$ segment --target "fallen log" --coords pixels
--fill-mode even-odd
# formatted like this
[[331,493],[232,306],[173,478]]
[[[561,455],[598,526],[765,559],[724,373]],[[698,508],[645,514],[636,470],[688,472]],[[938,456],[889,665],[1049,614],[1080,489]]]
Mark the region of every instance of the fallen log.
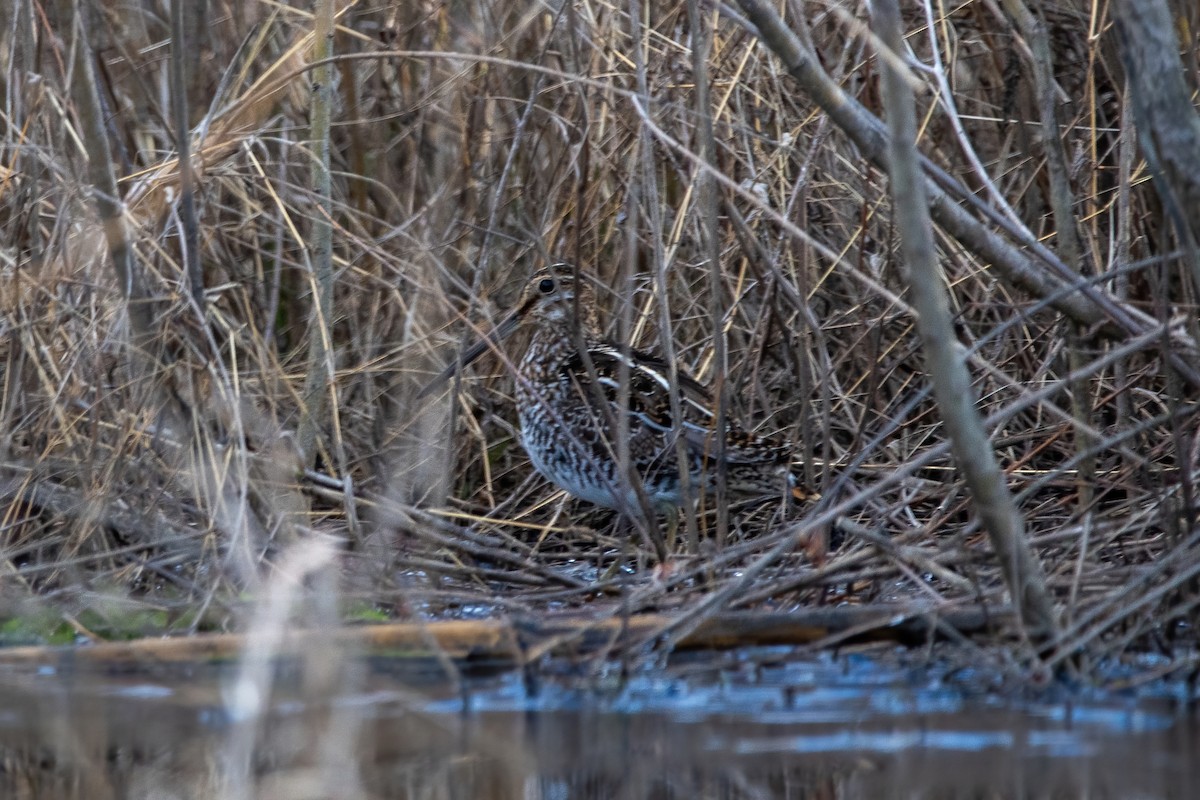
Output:
[[[568,657],[649,645],[674,621],[668,614],[642,614],[628,617],[584,618],[578,616],[404,622],[325,629],[292,629],[283,633],[270,655],[277,658],[299,657],[326,646],[371,657],[410,658],[448,658],[458,661],[483,660],[520,665],[545,655]],[[788,612],[729,612],[712,616],[677,644],[677,649],[722,649],[766,645],[807,645],[819,648],[854,641],[890,641],[916,645],[947,634],[965,637],[996,632],[1013,620],[1010,610],[974,607],[937,610],[919,606],[871,605],[812,609]],[[24,646],[0,649],[0,668],[21,666],[68,670],[76,667],[141,668],[171,665],[209,665],[238,660],[253,644],[245,634],[202,634],[185,637],[113,641],[71,646]]]

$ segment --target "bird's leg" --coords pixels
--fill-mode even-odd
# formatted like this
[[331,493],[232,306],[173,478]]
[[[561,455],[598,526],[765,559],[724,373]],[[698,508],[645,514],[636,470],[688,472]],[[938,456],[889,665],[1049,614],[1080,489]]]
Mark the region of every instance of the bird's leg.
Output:
[[[616,555],[608,568],[603,573],[599,575],[599,582],[604,583],[614,579],[619,572],[628,554],[628,549],[633,546],[630,542],[626,541],[622,546],[621,552]],[[602,553],[597,556],[598,561],[604,557]]]
[[[613,563],[604,571],[600,578],[601,581],[608,581],[616,576],[623,564],[628,561],[635,562],[640,571],[644,550],[638,546],[636,521],[632,520],[624,513],[618,511],[614,517],[613,526],[613,537],[621,543],[621,551],[614,559]],[[597,559],[598,573],[600,561],[602,554]]]
[[717,571],[714,565],[714,556],[717,550],[716,542],[711,538],[707,538],[701,543],[700,556],[705,567],[702,576],[702,586],[709,591],[715,591],[719,585]]

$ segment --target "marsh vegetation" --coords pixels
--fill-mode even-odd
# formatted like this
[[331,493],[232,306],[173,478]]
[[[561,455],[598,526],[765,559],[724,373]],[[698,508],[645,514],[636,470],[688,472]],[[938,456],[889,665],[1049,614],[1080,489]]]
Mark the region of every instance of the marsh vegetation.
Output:
[[[372,621],[661,615],[662,626],[599,648],[599,656],[637,658],[682,641],[715,615],[886,605],[886,615],[803,639],[815,649],[856,640],[901,618],[934,620],[926,629],[975,638],[979,659],[1037,677],[1056,672],[1103,683],[1109,667],[1134,651],[1165,654],[1145,680],[1195,671],[1200,541],[1196,510],[1198,339],[1194,177],[1174,169],[1165,120],[1148,106],[1142,32],[1113,24],[1126,9],[1078,2],[903,4],[901,21],[941,282],[947,293],[957,351],[1016,516],[1010,530],[1040,574],[1018,593],[1037,592],[1053,621],[1032,631],[1027,607],[1012,607],[1011,562],[998,559],[976,488],[963,482],[929,378],[887,172],[882,61],[866,4],[769,4],[512,2],[357,4],[16,2],[0,9],[0,271],[1,602],[7,642],[45,643]],[[510,346],[484,357],[438,394],[416,397],[468,340],[489,331],[536,265],[571,260],[599,281],[607,333],[663,354],[716,390],[728,415],[792,445],[810,498],[802,508],[702,506],[682,517],[665,566],[614,514],[574,501],[535,476],[515,437]],[[1169,22],[1182,87],[1200,87],[1195,4],[1171,2]],[[935,620],[979,612],[990,620],[968,631]],[[1147,164],[1144,133],[1162,158]]]

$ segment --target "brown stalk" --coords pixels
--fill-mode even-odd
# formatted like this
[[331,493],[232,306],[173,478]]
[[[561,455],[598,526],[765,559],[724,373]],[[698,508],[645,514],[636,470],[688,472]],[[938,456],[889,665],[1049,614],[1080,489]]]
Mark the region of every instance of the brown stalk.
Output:
[[891,191],[901,239],[901,252],[910,276],[909,280],[927,366],[957,464],[972,495],[975,509],[988,533],[1026,633],[1036,645],[1055,639],[1057,625],[1054,606],[1046,588],[1044,575],[1029,546],[1021,518],[996,459],[970,389],[971,379],[958,352],[945,288],[940,280],[930,220],[926,208],[923,183],[916,154],[916,119],[913,92],[902,69],[904,48],[897,0],[875,0],[872,24],[890,55],[881,58],[884,81],[884,96],[891,132],[888,160]]
[[117,183],[99,98],[91,43],[86,33],[90,28],[83,0],[59,0],[59,14],[70,26],[69,44],[73,59],[70,65],[71,90],[87,155],[87,173],[119,290],[124,300],[131,328],[130,357],[135,374],[147,372],[152,360],[150,345],[153,337],[150,293],[145,285],[142,269],[130,244],[122,200]]
[[[330,130],[333,90],[332,50],[334,42],[334,22],[333,0],[320,0],[316,6],[313,35],[313,60],[321,63],[313,68],[312,117],[310,141],[314,154],[311,166],[313,187],[317,211],[312,220],[312,238],[309,251],[312,307],[308,341],[308,371],[305,381],[303,409],[297,437],[301,453],[311,464],[317,457],[320,431],[324,426],[326,409],[333,408],[336,415],[336,402],[330,403],[330,388],[333,371],[333,353],[332,342],[334,277],[332,244],[333,216],[330,169]],[[346,459],[339,458],[343,467]]]
[[[991,264],[1013,285],[1040,297],[1052,295],[1071,271],[1038,242],[1026,239],[1020,243],[1035,252],[1051,270],[1043,270],[1030,263],[1021,253],[964,210],[958,200],[972,198],[971,194],[927,161],[922,165],[933,173],[925,186],[934,220],[969,249]],[[774,9],[763,0],[738,0],[740,4],[767,44],[812,97],[856,143],[870,160],[880,166],[884,164],[887,136],[880,122],[839,88],[820,67],[815,55],[808,52]],[[1152,321],[1135,309],[1119,304],[1095,290],[1083,290],[1080,295],[1061,296],[1054,306],[1081,326],[1093,326],[1111,321],[1130,334],[1142,333]],[[1194,342],[1184,340],[1182,350],[1171,352],[1170,359],[1193,386],[1200,386],[1200,374],[1195,363],[1197,351]],[[987,207],[975,205],[976,211],[985,212]],[[1004,220],[993,217],[991,221],[1004,225]],[[1009,233],[1019,236],[1020,232],[1010,229]]]

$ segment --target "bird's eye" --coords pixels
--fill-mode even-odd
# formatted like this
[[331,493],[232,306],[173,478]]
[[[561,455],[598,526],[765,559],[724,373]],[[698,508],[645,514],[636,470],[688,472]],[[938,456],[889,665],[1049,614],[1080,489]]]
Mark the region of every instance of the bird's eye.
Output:
[[555,284],[553,280],[549,278],[543,278],[538,284],[538,290],[544,294],[549,294],[554,290]]

